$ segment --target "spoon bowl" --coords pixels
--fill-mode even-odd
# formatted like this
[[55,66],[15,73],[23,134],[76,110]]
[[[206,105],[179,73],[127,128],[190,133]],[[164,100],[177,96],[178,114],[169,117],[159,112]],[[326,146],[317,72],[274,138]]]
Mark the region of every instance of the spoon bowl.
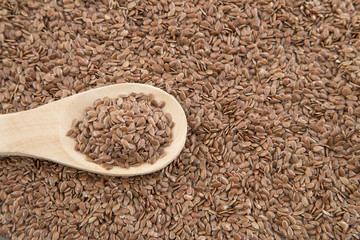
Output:
[[[52,161],[67,166],[95,173],[112,176],[131,176],[149,174],[157,171],[165,167],[173,161],[179,154],[184,146],[187,132],[187,122],[185,114],[181,106],[174,97],[160,89],[146,84],[128,83],[124,83],[97,88],[68,97],[39,107],[31,110],[20,112],[0,115],[0,156],[25,156]],[[122,95],[128,95],[133,92],[136,93],[153,94],[156,101],[165,101],[165,106],[162,110],[166,113],[170,113],[175,124],[172,130],[173,136],[173,141],[169,146],[165,148],[165,154],[157,160],[154,164],[144,163],[138,166],[125,168],[115,166],[109,171],[100,165],[88,160],[89,158],[84,154],[75,150],[75,139],[65,135],[71,128],[72,123],[74,119],[82,119],[85,113],[84,109],[89,106],[92,106],[95,100],[106,97],[116,98]]]

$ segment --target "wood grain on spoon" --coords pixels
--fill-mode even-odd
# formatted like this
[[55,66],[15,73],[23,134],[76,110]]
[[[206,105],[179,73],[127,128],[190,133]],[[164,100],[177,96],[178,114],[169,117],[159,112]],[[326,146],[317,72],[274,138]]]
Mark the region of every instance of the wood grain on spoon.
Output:
[[[0,115],[0,156],[26,156],[48,160],[71,167],[105,175],[118,176],[131,176],[151,173],[159,170],[165,167],[175,159],[181,151],[185,143],[187,130],[187,122],[185,114],[182,108],[174,97],[160,89],[149,85],[132,83],[124,83],[103,87],[91,90],[62,99],[31,110],[22,112]],[[136,167],[125,168],[115,167],[109,170],[93,162],[87,161],[87,156],[74,150],[75,140],[65,135],[71,127],[73,119],[82,119],[86,106],[91,106],[95,100],[105,97],[115,98],[123,94],[130,94],[131,92],[148,94],[153,93],[156,100],[167,102],[162,111],[170,113],[175,124],[172,130],[174,139],[170,146],[165,148],[165,155],[160,158],[153,164],[145,163]]]

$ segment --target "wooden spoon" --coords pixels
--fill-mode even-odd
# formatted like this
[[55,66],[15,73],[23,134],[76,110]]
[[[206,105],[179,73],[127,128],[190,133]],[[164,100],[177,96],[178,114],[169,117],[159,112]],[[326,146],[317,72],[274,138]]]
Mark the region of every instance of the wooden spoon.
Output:
[[[167,93],[160,89],[149,85],[132,83],[124,83],[98,88],[84,92],[50,103],[31,110],[15,113],[0,115],[0,156],[25,156],[47,160],[75,168],[101,174],[115,176],[130,176],[148,174],[159,170],[165,167],[173,161],[180,153],[185,143],[187,131],[187,122],[185,114],[182,108],[175,98]],[[106,97],[115,98],[122,94],[130,94],[131,92],[148,94],[153,93],[156,101],[165,101],[166,104],[162,111],[170,113],[175,124],[172,130],[174,139],[170,146],[165,148],[165,154],[153,164],[145,163],[139,166],[127,168],[114,167],[109,170],[93,162],[87,160],[87,156],[75,150],[75,139],[65,135],[71,129],[71,125],[74,119],[82,119],[84,116],[84,109],[89,106],[92,106],[95,100]]]

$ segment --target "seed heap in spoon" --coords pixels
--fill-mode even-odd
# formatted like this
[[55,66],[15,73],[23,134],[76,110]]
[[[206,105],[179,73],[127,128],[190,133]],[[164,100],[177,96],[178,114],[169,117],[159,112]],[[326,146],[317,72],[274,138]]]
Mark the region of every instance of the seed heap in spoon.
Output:
[[143,163],[148,163],[153,164],[160,157],[164,154],[164,148],[170,145],[172,141],[172,130],[173,124],[171,114],[162,112],[165,102],[157,102],[152,95],[146,95],[142,93],[132,93],[129,95],[116,98],[105,98],[96,100],[93,105],[85,109],[85,117],[81,120],[74,120],[71,131],[70,129],[66,135],[75,138],[76,142],[75,149],[88,156],[89,160],[101,165],[109,170],[114,166],[126,168],[133,166],[137,166]]

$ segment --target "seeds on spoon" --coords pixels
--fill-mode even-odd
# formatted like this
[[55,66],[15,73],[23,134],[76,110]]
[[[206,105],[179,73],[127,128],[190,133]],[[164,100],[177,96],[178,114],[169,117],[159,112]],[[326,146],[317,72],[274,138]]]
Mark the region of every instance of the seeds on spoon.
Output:
[[164,154],[164,148],[170,145],[172,141],[172,128],[175,122],[172,122],[171,115],[162,111],[165,101],[157,102],[152,95],[146,95],[142,93],[132,93],[127,96],[121,96],[117,98],[105,98],[96,100],[92,106],[85,108],[85,117],[81,120],[74,120],[71,130],[68,131],[67,136],[73,137],[76,141],[75,149],[87,155],[89,160],[101,165],[108,169],[117,166],[125,168],[132,166],[137,166],[143,163],[148,163],[153,164],[160,157]]

